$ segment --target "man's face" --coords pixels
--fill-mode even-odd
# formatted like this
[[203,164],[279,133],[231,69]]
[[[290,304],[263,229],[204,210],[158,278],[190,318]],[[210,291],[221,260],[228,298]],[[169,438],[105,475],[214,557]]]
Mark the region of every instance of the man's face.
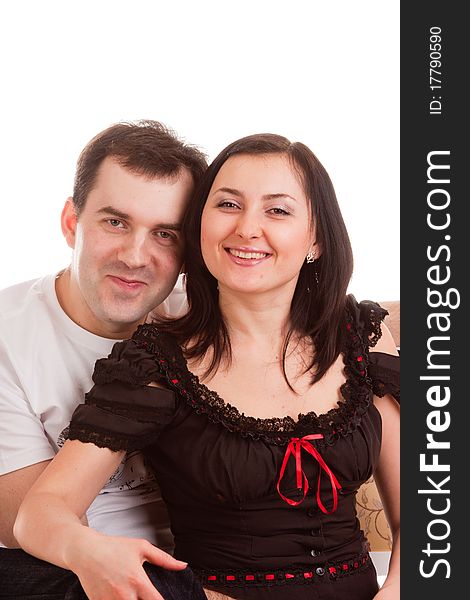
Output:
[[71,267],[57,282],[58,297],[66,313],[82,327],[98,335],[113,338],[128,337],[147,314],[164,300],[174,287],[182,262],[183,244],[180,227],[187,203],[193,191],[193,180],[189,171],[184,171],[175,179],[149,179],[129,171],[108,157],[101,165],[94,185],[78,218],[70,198],[66,203],[62,216],[62,228],[67,241],[73,252]]

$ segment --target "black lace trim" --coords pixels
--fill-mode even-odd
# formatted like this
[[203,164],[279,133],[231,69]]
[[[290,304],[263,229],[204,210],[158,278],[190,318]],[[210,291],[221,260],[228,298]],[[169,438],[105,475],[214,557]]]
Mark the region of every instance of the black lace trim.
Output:
[[374,377],[372,381],[372,388],[374,395],[381,397],[385,396],[387,394],[391,394],[400,404],[400,390],[399,377],[397,373],[385,367],[377,365],[374,365],[373,370]]
[[[253,439],[261,439],[274,445],[283,445],[293,436],[301,437],[313,431],[323,433],[324,439],[320,441],[325,444],[333,444],[340,437],[345,436],[354,431],[360,423],[372,400],[372,383],[367,373],[369,355],[368,346],[376,344],[381,335],[380,322],[387,312],[378,305],[371,302],[359,306],[353,298],[348,305],[346,331],[343,353],[344,357],[346,382],[340,388],[341,396],[336,407],[324,414],[318,415],[313,411],[306,414],[300,414],[297,421],[290,417],[261,419],[248,416],[239,412],[237,408],[225,402],[216,392],[212,391],[200,382],[196,376],[189,372],[186,361],[181,350],[172,337],[159,331],[151,324],[140,325],[133,337],[135,344],[155,356],[159,372],[165,377],[166,381],[191,408],[200,414],[205,414],[213,422],[222,424],[228,430]],[[363,321],[364,329],[360,327],[358,320]]]
[[141,435],[135,435],[112,433],[95,425],[83,425],[77,426],[72,422],[66,435],[66,439],[74,440],[78,440],[84,443],[92,443],[98,447],[103,448],[107,448],[115,452],[123,450],[127,452],[135,450],[140,450],[155,441],[155,434]]
[[367,337],[369,341],[368,342],[369,347],[374,347],[382,336],[381,328],[381,324],[384,318],[389,314],[387,310],[375,303],[370,301],[364,301],[359,304],[361,316],[364,326],[364,333]]

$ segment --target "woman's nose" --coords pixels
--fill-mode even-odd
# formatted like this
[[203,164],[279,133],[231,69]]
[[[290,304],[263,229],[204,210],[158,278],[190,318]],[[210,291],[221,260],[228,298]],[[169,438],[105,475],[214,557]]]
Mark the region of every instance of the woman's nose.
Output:
[[262,228],[260,218],[258,214],[250,211],[246,211],[239,215],[237,222],[236,230],[236,234],[243,238],[259,238],[262,234]]

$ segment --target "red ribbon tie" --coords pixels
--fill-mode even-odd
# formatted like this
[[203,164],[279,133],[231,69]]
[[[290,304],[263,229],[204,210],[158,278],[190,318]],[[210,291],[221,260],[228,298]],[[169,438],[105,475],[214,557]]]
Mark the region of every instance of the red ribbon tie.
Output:
[[[283,500],[292,506],[297,506],[303,502],[309,489],[309,485],[308,480],[302,468],[301,459],[301,453],[302,449],[309,453],[318,463],[320,467],[317,482],[317,491],[316,496],[318,505],[322,512],[326,514],[331,514],[336,511],[338,500],[338,491],[342,487],[335,476],[315,447],[309,441],[324,438],[323,434],[312,434],[299,438],[291,438],[286,450],[281,468],[277,485],[277,491]],[[297,501],[288,498],[281,493],[280,487],[289,459],[291,455],[294,456],[296,465],[296,478],[297,488],[303,491],[303,496],[301,500]],[[330,481],[333,498],[333,506],[331,510],[327,510],[321,500],[320,493],[322,470],[328,475]]]

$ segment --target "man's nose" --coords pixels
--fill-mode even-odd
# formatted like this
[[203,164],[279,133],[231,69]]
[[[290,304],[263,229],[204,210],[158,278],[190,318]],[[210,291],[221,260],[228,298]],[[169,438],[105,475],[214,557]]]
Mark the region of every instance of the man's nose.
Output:
[[148,250],[147,243],[148,241],[145,235],[137,233],[128,235],[121,245],[118,255],[118,259],[122,262],[125,263],[128,268],[135,269],[146,266],[148,264],[150,255]]

